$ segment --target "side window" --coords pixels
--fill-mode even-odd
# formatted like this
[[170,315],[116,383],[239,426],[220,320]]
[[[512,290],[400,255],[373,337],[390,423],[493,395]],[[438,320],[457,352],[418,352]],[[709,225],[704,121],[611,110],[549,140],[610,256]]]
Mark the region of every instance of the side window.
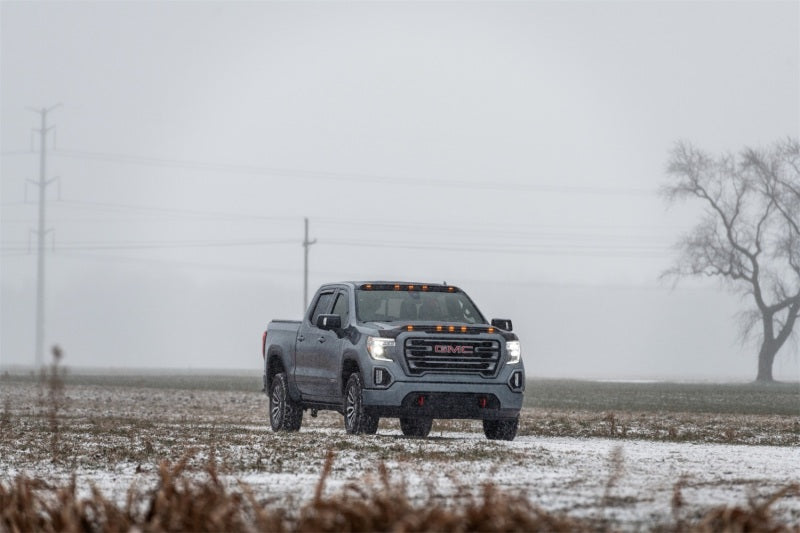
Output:
[[334,295],[334,292],[328,292],[321,294],[317,301],[317,302],[311,315],[311,324],[316,326],[317,318],[319,315],[327,313]]
[[333,307],[332,314],[341,316],[343,326],[347,324],[349,316],[349,311],[348,298],[347,293],[343,292],[339,292],[337,295],[336,300]]

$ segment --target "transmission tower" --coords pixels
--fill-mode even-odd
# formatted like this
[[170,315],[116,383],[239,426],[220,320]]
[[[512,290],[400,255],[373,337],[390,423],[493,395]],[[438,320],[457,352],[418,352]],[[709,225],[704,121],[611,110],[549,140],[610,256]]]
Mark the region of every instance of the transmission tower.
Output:
[[47,134],[53,127],[47,125],[47,114],[61,104],[57,104],[48,108],[35,109],[27,108],[40,115],[41,123],[40,129],[33,129],[40,134],[40,144],[39,148],[40,162],[39,182],[29,179],[28,182],[38,187],[39,191],[38,198],[38,230],[34,231],[38,238],[37,257],[37,273],[35,351],[35,365],[37,369],[42,367],[44,358],[45,310],[45,235],[53,230],[45,228],[46,188],[59,178],[46,179]]

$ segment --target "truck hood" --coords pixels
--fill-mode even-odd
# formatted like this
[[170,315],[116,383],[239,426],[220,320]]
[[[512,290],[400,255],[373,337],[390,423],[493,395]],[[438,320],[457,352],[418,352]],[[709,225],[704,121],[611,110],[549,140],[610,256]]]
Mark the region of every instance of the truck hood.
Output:
[[476,324],[472,325],[460,322],[434,321],[406,320],[401,321],[387,322],[368,322],[367,325],[381,331],[397,329],[402,329],[409,325],[416,327],[434,327],[438,325],[441,325],[445,327],[452,326],[458,327],[465,326],[471,327],[475,326],[484,327],[488,327],[488,325],[482,324]]
[[409,321],[381,322],[370,322],[365,325],[371,329],[375,329],[380,336],[393,338],[405,331],[408,326],[413,326],[414,329],[421,332],[433,333],[432,329],[442,325],[446,329],[451,326],[458,329],[454,332],[447,332],[458,334],[461,327],[465,327],[469,329],[463,333],[474,335],[487,334],[490,328],[494,330],[492,333],[500,335],[507,340],[517,340],[518,338],[515,333],[493,328],[487,324],[469,324],[458,322],[430,321],[424,321],[413,320]]
[[393,329],[399,327],[400,323],[398,322],[389,323],[387,322],[368,322],[367,325],[381,331]]

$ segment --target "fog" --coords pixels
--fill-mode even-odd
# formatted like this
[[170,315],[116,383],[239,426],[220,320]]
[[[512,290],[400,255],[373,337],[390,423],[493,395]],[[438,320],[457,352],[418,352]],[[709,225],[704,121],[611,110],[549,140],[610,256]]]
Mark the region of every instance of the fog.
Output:
[[[299,318],[303,310],[303,217],[310,222],[310,291],[329,281],[383,279],[453,283],[468,292],[486,316],[513,319],[529,376],[622,379],[751,380],[756,374],[755,346],[739,342],[736,315],[748,304],[708,279],[665,284],[658,276],[675,261],[672,245],[696,221],[699,205],[667,206],[658,193],[670,148],[681,138],[715,154],[800,135],[800,5],[796,2],[233,3],[4,3],[0,4],[0,207],[0,365],[33,365],[35,328],[37,189],[25,180],[39,177],[38,115],[25,108],[63,104],[49,113],[47,177],[60,177],[47,191],[46,345],[61,344],[69,366],[128,368],[259,368],[261,333],[271,318]],[[797,344],[785,346],[775,361],[775,379],[800,379]]]

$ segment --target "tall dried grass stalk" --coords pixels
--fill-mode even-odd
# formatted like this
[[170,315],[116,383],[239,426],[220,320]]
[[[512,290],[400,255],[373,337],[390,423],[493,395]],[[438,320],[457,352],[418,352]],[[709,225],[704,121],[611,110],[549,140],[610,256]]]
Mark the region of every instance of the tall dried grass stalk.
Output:
[[[490,482],[481,485],[477,494],[469,486],[460,486],[454,499],[458,504],[448,504],[436,499],[428,499],[420,503],[409,499],[408,488],[403,480],[393,480],[385,465],[379,464],[377,480],[369,477],[358,483],[352,483],[330,496],[325,495],[325,484],[332,471],[333,454],[329,453],[313,499],[294,512],[288,512],[277,505],[259,501],[248,486],[239,481],[238,490],[230,488],[220,479],[213,457],[208,461],[201,476],[188,471],[189,455],[174,464],[164,461],[159,465],[157,487],[144,492],[131,485],[124,506],[113,503],[93,486],[88,497],[78,498],[75,476],[65,486],[55,487],[41,480],[20,476],[9,482],[0,482],[0,530],[12,533],[32,531],[103,532],[225,531],[238,532],[275,531],[280,532],[377,531],[410,532],[520,531],[533,532],[597,531],[612,527],[606,522],[594,523],[548,512],[537,507],[522,495],[505,491]],[[800,494],[800,485],[791,485],[759,503],[751,501],[748,508],[724,507],[713,509],[695,523],[680,521],[659,529],[669,531],[791,531],[790,526],[776,522],[769,509],[778,499]]]

